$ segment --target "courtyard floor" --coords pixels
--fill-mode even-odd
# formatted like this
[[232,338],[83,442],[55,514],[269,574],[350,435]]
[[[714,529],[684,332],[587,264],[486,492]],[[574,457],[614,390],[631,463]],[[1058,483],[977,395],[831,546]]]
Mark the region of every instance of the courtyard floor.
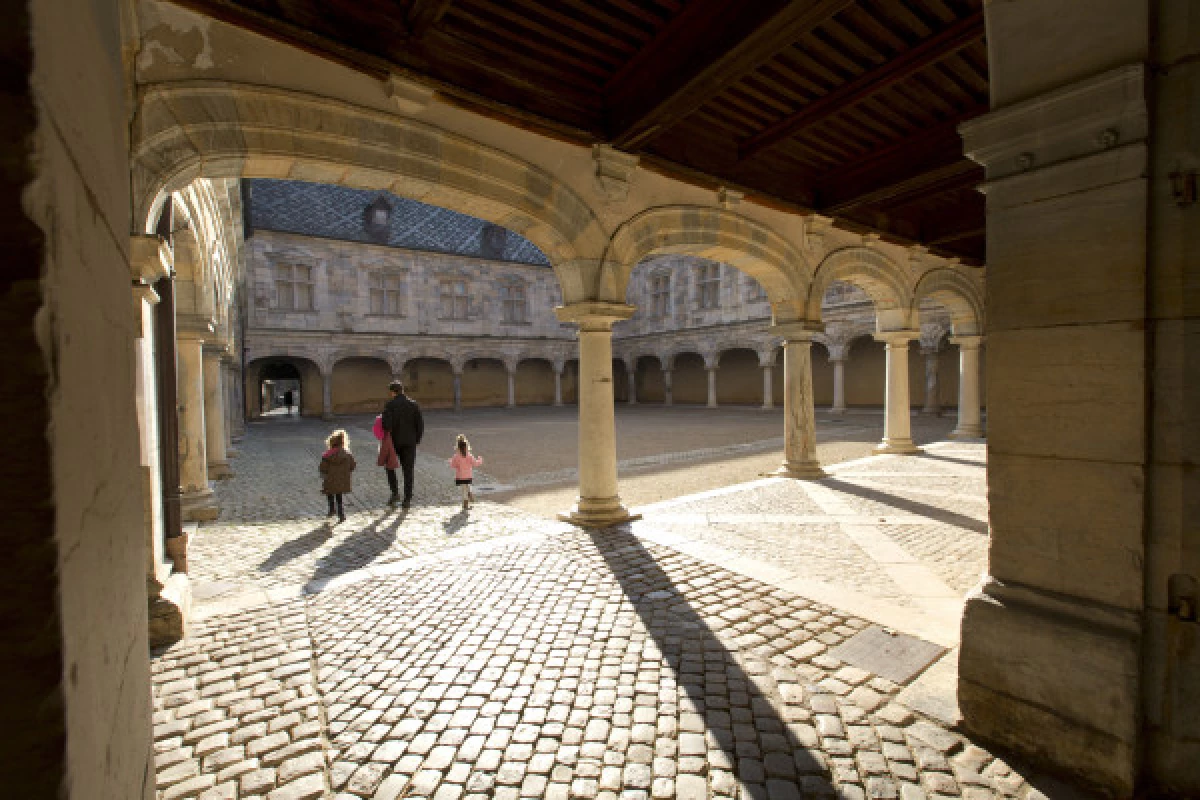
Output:
[[[195,531],[189,557],[197,619],[187,639],[153,656],[159,798],[565,798],[1036,797],[1078,796],[1068,788],[997,757],[954,731],[953,667],[962,597],[983,571],[987,541],[982,443],[933,442],[920,457],[881,456],[841,461],[819,482],[760,479],[740,459],[779,459],[768,412],[647,409],[619,414],[622,490],[640,475],[653,502],[639,507],[645,519],[619,529],[586,533],[519,506],[530,490],[562,491],[569,417],[510,419],[497,410],[428,416],[429,433],[419,458],[416,501],[409,511],[385,508],[386,484],[374,462],[368,417],[342,419],[361,461],[345,524],[328,525],[315,467],[329,423],[285,418],[252,424],[233,461],[236,477],[218,485],[222,518]],[[444,459],[461,428],[487,460],[479,483],[513,504],[485,501],[463,512]],[[819,424],[823,462],[856,455],[878,436],[879,418],[868,413]]]

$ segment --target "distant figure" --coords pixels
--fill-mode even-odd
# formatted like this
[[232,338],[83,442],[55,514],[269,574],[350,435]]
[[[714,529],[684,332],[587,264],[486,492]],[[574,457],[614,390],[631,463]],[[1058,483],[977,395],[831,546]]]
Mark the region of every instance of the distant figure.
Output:
[[474,500],[472,488],[473,480],[473,468],[482,465],[483,459],[472,454],[469,443],[465,436],[459,434],[456,441],[456,453],[447,461],[455,472],[455,484],[461,487],[463,502],[462,506],[465,511]]
[[287,409],[287,413],[290,417],[292,413],[292,407],[294,398],[292,390],[287,390],[284,394],[284,403]]
[[323,478],[322,490],[328,501],[328,516],[332,517],[336,511],[340,523],[346,520],[343,503],[343,495],[352,491],[352,473],[356,466],[356,461],[349,450],[348,437],[344,430],[334,430],[326,440],[327,450],[323,453],[319,467],[319,471]]
[[[402,508],[409,508],[412,500],[416,451],[423,435],[423,419],[418,404],[405,395],[403,384],[394,380],[389,386],[391,398],[385,406],[381,415],[383,429],[390,436],[399,464],[403,471],[404,489]],[[385,467],[391,494],[387,504],[394,505],[400,499],[395,468]]]

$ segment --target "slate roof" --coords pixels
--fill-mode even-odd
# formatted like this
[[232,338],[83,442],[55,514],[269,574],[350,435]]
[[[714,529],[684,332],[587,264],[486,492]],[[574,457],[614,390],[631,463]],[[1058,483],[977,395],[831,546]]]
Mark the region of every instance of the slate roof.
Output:
[[[283,180],[255,179],[246,181],[248,198],[245,204],[248,228],[285,232],[340,240],[379,244],[400,248],[482,257],[482,234],[488,222],[453,211],[386,193],[359,190],[340,186]],[[546,257],[532,242],[509,230],[500,260],[536,265],[550,266]],[[383,193],[392,208],[386,239],[371,238],[364,226],[364,210]]]

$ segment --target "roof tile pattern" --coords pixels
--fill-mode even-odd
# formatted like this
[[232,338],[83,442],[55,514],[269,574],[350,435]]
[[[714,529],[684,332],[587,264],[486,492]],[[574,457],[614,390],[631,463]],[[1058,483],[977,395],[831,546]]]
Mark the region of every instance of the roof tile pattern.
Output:
[[[248,179],[247,221],[252,229],[272,230],[332,239],[379,244],[400,248],[484,257],[483,240],[485,230],[491,223],[450,210],[383,192],[392,209],[386,239],[378,240],[371,237],[364,225],[364,211],[381,193],[338,186],[286,180]],[[532,242],[509,230],[499,260],[538,265],[549,266],[547,257]]]

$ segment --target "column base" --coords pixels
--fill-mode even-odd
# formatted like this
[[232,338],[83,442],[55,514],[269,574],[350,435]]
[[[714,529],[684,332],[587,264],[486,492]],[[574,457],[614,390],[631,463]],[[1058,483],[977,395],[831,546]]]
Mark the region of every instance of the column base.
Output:
[[990,577],[967,597],[961,631],[958,695],[965,731],[982,741],[997,744],[1055,772],[1066,774],[1120,797],[1131,797],[1136,777],[1139,708],[1140,626],[1137,614],[1050,591],[1005,584]]
[[885,440],[874,448],[874,452],[878,454],[898,454],[905,455],[918,454],[922,452],[910,439],[893,439],[889,440]]
[[985,438],[982,426],[972,426],[962,427],[960,426],[949,434],[949,438],[954,439],[981,439]]
[[234,473],[227,461],[208,462],[207,469],[208,475],[211,480],[225,480],[234,477]]
[[574,508],[557,516],[559,520],[584,528],[604,528],[641,519],[643,515],[630,513],[621,503],[619,497],[615,496],[610,498],[579,498]]
[[206,488],[201,490],[181,493],[180,502],[182,517],[184,521],[213,521],[219,516],[219,506],[211,489]]
[[325,421],[331,421],[334,419],[334,415],[330,412],[322,412],[321,419]]
[[923,408],[919,413],[926,416],[940,416],[941,412],[941,408]]
[[847,409],[844,407],[839,408],[837,407],[831,407],[828,412],[833,415],[841,415],[845,413]]
[[785,463],[773,471],[763,474],[769,477],[779,477],[793,479],[819,479],[827,477],[827,474],[818,462],[808,462],[806,463]]
[[775,409],[774,404],[763,404],[760,410],[767,411],[771,411]]
[[152,648],[163,647],[179,641],[186,635],[187,626],[191,611],[192,596],[189,577],[184,572],[173,572],[157,592],[152,592],[149,599],[148,618],[148,632],[149,644]]
[[235,448],[231,447],[227,447],[226,451],[226,455],[227,459],[235,458],[240,456],[240,451]]

